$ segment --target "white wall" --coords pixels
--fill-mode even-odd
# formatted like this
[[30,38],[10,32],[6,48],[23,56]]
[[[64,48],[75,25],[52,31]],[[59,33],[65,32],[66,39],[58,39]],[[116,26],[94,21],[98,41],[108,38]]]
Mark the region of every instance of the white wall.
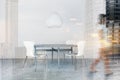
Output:
[[[79,40],[84,38],[84,25],[81,24],[84,24],[84,16],[85,18],[84,12],[85,8],[84,1],[86,0],[19,0],[19,17],[19,23],[18,27],[19,29],[18,34],[19,46],[22,46],[24,40],[31,40],[40,43],[65,43],[66,40]],[[46,21],[50,15],[55,12],[56,12],[61,16],[63,23],[63,25],[59,28],[48,28],[46,24]],[[76,20],[72,18],[76,18],[78,20]]]
[[18,28],[18,12],[17,14],[18,10],[18,0],[0,0],[0,58],[14,58],[15,52],[14,53],[15,49],[16,45],[17,47],[18,39],[18,33],[17,35],[18,31],[17,32]]
[[2,50],[3,44],[5,41],[5,0],[3,1],[4,0],[0,0],[0,59],[1,57],[3,54],[2,55],[3,51]]
[[5,41],[5,0],[0,0],[0,43],[4,43]]
[[[18,38],[19,46],[22,46],[19,50],[17,47],[15,57],[21,57],[25,56],[25,51],[23,47],[23,42],[25,40],[30,40],[41,43],[65,43],[66,40],[83,40],[85,36],[85,40],[87,41],[85,49],[86,49],[86,54],[88,57],[92,57],[94,56],[93,53],[96,53],[93,46],[91,48],[91,44],[94,44],[94,39],[90,35],[96,27],[95,24],[96,26],[97,17],[99,13],[104,13],[105,11],[105,7],[104,0],[19,0],[18,13]],[[0,38],[0,42],[4,42],[6,38],[4,37],[7,37],[5,31],[5,0],[0,0]],[[45,22],[52,13],[53,13],[56,12],[62,17],[63,25],[59,28],[48,28]],[[80,24],[84,24],[85,22],[85,26]],[[7,36],[12,40],[10,36]],[[14,32],[11,34],[14,35]],[[15,19],[13,22],[14,23]],[[85,32],[85,35],[84,34]]]

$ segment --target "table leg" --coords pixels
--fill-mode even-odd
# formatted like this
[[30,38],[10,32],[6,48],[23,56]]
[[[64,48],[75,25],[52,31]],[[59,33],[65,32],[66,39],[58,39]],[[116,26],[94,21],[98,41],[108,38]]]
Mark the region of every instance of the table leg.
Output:
[[60,49],[58,47],[58,52],[57,56],[58,60],[58,68],[60,68]]
[[[73,47],[71,47],[71,54],[75,54],[73,52]],[[73,60],[74,58],[75,57],[71,56],[72,60],[72,64],[74,64]]]
[[52,62],[53,60],[53,47],[52,49]]
[[35,58],[34,62],[35,66],[35,73],[36,71],[37,65],[37,61],[36,50],[36,46],[34,49],[35,53],[34,51]]

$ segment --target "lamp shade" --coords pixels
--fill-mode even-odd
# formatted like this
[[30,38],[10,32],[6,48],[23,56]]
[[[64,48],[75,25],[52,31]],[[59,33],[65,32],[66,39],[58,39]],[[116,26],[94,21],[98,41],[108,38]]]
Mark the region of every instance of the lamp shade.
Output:
[[61,27],[62,25],[62,20],[61,16],[57,13],[54,13],[47,19],[46,24],[48,27]]

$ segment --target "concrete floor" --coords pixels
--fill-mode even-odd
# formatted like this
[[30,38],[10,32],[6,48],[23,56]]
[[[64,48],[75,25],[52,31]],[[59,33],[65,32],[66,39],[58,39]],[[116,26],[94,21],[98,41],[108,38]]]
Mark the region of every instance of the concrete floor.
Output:
[[[56,59],[52,60],[54,61],[48,60],[48,63],[47,68],[43,61],[39,60],[38,63],[37,67],[37,71],[35,73],[35,66],[33,64],[33,60],[28,59],[27,63],[23,69],[23,64],[24,60],[20,59],[12,60],[8,59],[10,60],[0,60],[0,80],[120,80],[120,63],[119,65],[118,60],[111,60],[111,69],[114,73],[114,74],[109,76],[105,76],[104,71],[104,67],[102,62],[99,64],[98,64],[97,68],[98,72],[94,73],[90,73],[89,71],[89,67],[92,61],[91,59],[82,60],[78,60],[77,66],[77,70],[75,70],[74,66],[71,61],[70,59],[66,59],[66,60],[61,59],[61,63],[59,69],[57,65],[57,61]],[[88,63],[86,64],[85,65],[85,60]]]

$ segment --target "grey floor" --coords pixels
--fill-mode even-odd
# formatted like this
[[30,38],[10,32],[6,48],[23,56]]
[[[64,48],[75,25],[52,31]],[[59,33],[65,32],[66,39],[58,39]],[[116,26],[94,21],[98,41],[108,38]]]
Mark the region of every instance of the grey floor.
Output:
[[57,65],[57,61],[55,58],[52,62],[52,60],[48,60],[48,62],[47,66],[45,65],[43,60],[39,60],[38,63],[37,67],[37,71],[35,73],[35,67],[33,63],[33,60],[29,59],[26,64],[24,68],[23,69],[23,64],[24,60],[23,59],[19,59],[11,60],[9,59],[7,60],[3,59],[5,60],[0,60],[0,80],[120,80],[120,67],[119,60],[111,60],[111,65],[110,63],[111,69],[112,70],[114,74],[109,76],[105,76],[104,71],[104,66],[102,62],[99,63],[101,64],[98,64],[97,68],[98,72],[94,73],[90,73],[89,71],[89,67],[91,63],[94,60],[88,59],[83,60],[79,59],[77,63],[77,68],[75,69],[74,65],[72,63],[71,59],[61,59],[60,66],[59,68]]

